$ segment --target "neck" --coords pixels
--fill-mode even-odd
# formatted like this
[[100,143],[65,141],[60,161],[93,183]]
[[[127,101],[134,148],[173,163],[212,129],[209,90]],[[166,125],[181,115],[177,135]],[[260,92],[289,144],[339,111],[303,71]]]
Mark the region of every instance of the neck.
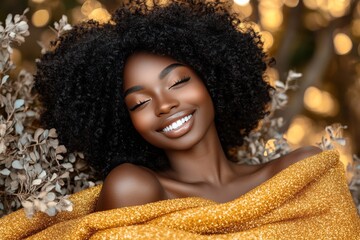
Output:
[[165,151],[170,162],[171,168],[170,172],[172,176],[176,178],[177,180],[189,183],[203,182],[215,185],[221,185],[231,181],[235,174],[231,167],[231,162],[228,161],[222,148],[216,129],[215,124],[212,124],[203,139],[189,149],[178,151],[170,150],[172,151]]

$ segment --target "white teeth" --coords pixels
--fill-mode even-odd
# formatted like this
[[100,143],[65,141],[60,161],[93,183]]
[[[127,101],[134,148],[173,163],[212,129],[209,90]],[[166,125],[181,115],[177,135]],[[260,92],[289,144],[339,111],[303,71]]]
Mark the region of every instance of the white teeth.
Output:
[[191,119],[192,115],[193,114],[191,114],[187,116],[182,118],[183,119],[180,119],[175,122],[174,122],[168,126],[163,129],[162,131],[165,132],[171,131],[178,128],[184,124],[186,122]]

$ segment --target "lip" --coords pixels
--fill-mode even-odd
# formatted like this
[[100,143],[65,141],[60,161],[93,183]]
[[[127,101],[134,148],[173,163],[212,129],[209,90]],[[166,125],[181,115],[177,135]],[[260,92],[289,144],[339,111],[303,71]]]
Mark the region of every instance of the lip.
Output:
[[[182,136],[191,130],[192,126],[194,122],[194,116],[195,110],[190,110],[188,111],[184,111],[178,112],[165,119],[161,126],[157,131],[162,134],[170,138],[177,138]],[[178,128],[177,129],[165,132],[162,130],[166,127],[170,125],[174,122],[187,116],[191,114],[193,116],[186,122]]]

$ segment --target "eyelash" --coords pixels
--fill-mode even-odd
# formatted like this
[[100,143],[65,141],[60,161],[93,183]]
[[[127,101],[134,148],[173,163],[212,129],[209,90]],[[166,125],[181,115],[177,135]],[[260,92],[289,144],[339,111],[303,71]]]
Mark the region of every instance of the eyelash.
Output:
[[[185,77],[184,77],[178,80],[171,86],[168,88],[170,89],[178,85],[186,82],[190,80],[190,78],[191,77],[187,76]],[[139,107],[146,103],[147,102],[151,100],[146,100],[144,101],[140,101],[134,106],[129,109],[130,111],[134,111],[135,110]]]
[[184,76],[186,77],[183,77],[175,82],[172,86],[169,87],[169,89],[170,89],[182,83],[186,82],[190,80],[190,77],[188,76]]
[[130,111],[134,111],[135,110],[142,105],[151,100],[146,100],[144,101],[140,101],[134,106],[129,109]]

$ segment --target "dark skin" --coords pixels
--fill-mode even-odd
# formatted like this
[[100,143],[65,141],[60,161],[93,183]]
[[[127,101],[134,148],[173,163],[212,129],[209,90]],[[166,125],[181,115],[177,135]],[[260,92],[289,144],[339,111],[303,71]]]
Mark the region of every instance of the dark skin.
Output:
[[111,171],[104,182],[97,205],[98,211],[128,206],[139,205],[162,200],[186,197],[201,197],[221,203],[230,201],[240,196],[264,182],[293,163],[320,152],[321,150],[315,147],[308,147],[299,149],[268,163],[257,165],[240,165],[228,160],[223,150],[215,127],[213,103],[203,82],[190,67],[184,65],[169,57],[163,57],[145,53],[136,53],[129,58],[125,66],[124,75],[124,90],[125,100],[133,125],[145,140],[157,147],[164,149],[170,163],[170,168],[165,171],[155,172],[146,168],[130,164],[122,164]]

